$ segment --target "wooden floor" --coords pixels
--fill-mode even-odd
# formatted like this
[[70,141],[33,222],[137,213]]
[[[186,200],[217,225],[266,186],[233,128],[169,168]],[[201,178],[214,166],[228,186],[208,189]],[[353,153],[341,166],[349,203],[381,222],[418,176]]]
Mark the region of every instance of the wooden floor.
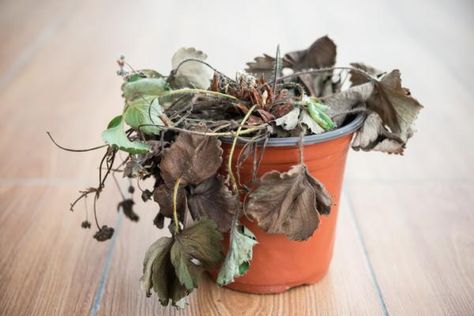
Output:
[[[377,1],[340,3],[307,1],[278,2],[240,1],[224,4],[220,1],[85,0],[81,1],[47,0],[0,0],[0,7],[0,315],[377,315],[474,315],[474,79],[474,5],[472,1]],[[105,192],[99,204],[101,222],[116,226],[117,234],[112,241],[98,244],[91,237],[91,232],[80,229],[83,213],[71,214],[68,208],[78,189],[94,184],[99,153],[72,154],[58,150],[47,139],[44,131],[52,131],[59,141],[71,147],[87,147],[100,144],[100,133],[110,118],[121,110],[120,79],[115,75],[117,55],[125,54],[129,62],[138,68],[151,67],[169,72],[171,54],[180,46],[195,46],[206,51],[212,64],[230,74],[239,69],[256,54],[273,52],[278,42],[284,51],[303,48],[317,37],[328,33],[339,45],[338,64],[361,60],[383,69],[400,68],[406,85],[425,106],[417,125],[418,132],[410,143],[404,157],[351,152],[348,162],[334,259],[329,273],[319,284],[297,288],[280,295],[256,296],[219,288],[208,280],[191,296],[189,308],[181,312],[161,307],[155,298],[146,298],[139,287],[144,251],[160,235],[151,224],[155,205],[139,205],[141,222],[137,224],[124,220],[114,209],[119,195],[113,187]]]

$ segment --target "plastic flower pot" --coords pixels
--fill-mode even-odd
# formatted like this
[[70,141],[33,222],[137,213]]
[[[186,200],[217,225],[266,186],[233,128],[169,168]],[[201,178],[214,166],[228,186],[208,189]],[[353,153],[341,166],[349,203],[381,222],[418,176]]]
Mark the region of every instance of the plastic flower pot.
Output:
[[[347,154],[353,134],[359,128],[363,121],[363,116],[359,115],[350,122],[338,129],[318,135],[304,136],[303,145],[304,160],[310,173],[325,185],[333,200],[330,216],[321,216],[320,225],[311,238],[304,241],[293,241],[281,234],[270,234],[261,229],[252,219],[242,215],[241,222],[255,234],[258,242],[253,251],[253,258],[246,274],[238,278],[226,287],[244,292],[261,294],[280,293],[296,286],[315,283],[322,279],[328,271],[333,253],[341,187],[344,173]],[[268,171],[277,170],[281,172],[286,172],[294,165],[299,163],[298,136],[289,138],[277,138],[269,139],[257,174],[258,178]],[[247,159],[242,166],[240,171],[241,183],[250,184],[252,176],[252,159]],[[223,145],[225,162],[228,158],[231,145],[224,140]],[[242,145],[239,144],[234,154],[233,161],[237,160]],[[228,245],[228,235],[224,241]]]

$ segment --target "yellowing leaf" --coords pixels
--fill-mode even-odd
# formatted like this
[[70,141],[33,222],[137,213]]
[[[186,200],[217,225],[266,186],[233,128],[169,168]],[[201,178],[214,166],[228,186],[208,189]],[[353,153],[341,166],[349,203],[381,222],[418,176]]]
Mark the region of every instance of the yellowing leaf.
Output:
[[231,230],[230,242],[230,246],[224,262],[219,272],[217,279],[217,283],[222,286],[233,282],[235,278],[244,275],[248,270],[253,253],[253,246],[257,244],[256,238],[252,232],[243,225],[239,225]]
[[133,142],[129,140],[124,130],[124,124],[122,115],[121,115],[114,118],[109,124],[106,130],[102,134],[102,139],[108,144],[114,147],[132,154],[140,154],[147,153],[149,149],[148,145],[144,143],[136,141]]
[[268,172],[262,176],[255,190],[250,193],[246,209],[247,214],[254,218],[257,222],[259,226],[269,233],[273,233],[286,234],[291,240],[305,240],[312,236],[319,223],[319,214],[328,214],[331,206],[329,195],[322,185],[308,173],[305,165],[300,164],[292,167],[288,172],[282,173],[275,171]]

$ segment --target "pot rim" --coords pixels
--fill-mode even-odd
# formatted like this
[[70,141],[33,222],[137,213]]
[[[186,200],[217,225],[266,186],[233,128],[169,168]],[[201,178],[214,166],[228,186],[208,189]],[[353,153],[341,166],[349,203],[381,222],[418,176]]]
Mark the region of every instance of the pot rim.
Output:
[[[360,113],[349,123],[339,128],[321,134],[304,136],[303,139],[303,145],[309,145],[333,140],[355,132],[363,124],[365,117],[365,113]],[[266,146],[269,147],[283,147],[298,146],[300,141],[300,137],[288,137],[278,138],[274,137],[268,139]],[[222,137],[221,140],[225,143],[232,143],[233,138],[229,137]],[[241,143],[245,143],[248,138],[244,137],[239,137],[238,142]]]

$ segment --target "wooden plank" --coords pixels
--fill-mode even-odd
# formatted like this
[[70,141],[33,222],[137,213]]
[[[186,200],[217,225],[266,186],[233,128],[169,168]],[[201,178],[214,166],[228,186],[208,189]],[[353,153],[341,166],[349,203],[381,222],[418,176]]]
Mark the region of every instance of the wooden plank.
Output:
[[474,216],[472,212],[474,201],[474,181],[459,182],[455,181],[430,181],[404,182],[385,180],[387,181],[351,181],[349,187],[351,205],[356,214],[373,268],[389,313],[395,315],[474,315],[474,236],[471,231],[474,226]]
[[172,308],[162,308],[155,296],[147,298],[141,289],[138,281],[142,274],[143,257],[148,246],[162,235],[152,224],[157,207],[155,203],[137,206],[142,217],[141,222],[137,224],[125,221],[119,236],[102,302],[98,314],[105,315],[234,315],[342,315],[350,314],[359,315],[373,315],[380,314],[381,308],[376,291],[372,284],[370,272],[354,226],[345,200],[342,203],[334,259],[329,273],[319,284],[296,288],[282,294],[272,295],[251,295],[217,287],[207,276],[202,285],[191,295],[188,308],[178,313]]
[[[99,243],[92,238],[95,229],[82,230],[80,224],[84,217],[83,208],[79,207],[74,215],[68,209],[69,202],[76,196],[76,188],[80,183],[66,186],[62,183],[58,186],[8,186],[4,185],[0,187],[0,266],[0,315],[85,315],[89,313],[103,270],[104,261],[107,251],[111,246],[111,242]],[[107,207],[110,200],[115,197],[116,192],[104,192],[99,205],[101,212],[99,216],[103,224],[114,226],[116,213],[114,205]]]

